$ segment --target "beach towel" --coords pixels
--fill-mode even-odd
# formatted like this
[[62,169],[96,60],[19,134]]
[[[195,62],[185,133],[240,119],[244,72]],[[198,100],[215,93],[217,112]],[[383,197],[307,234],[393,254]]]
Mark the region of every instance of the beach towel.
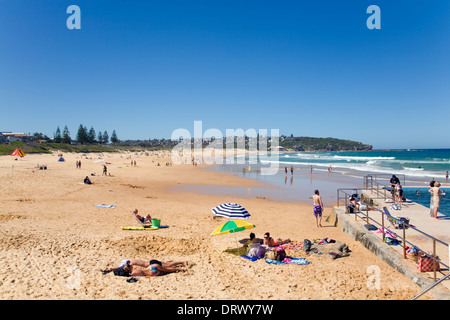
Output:
[[306,265],[310,264],[310,262],[303,258],[286,258],[282,261],[281,262],[279,261],[266,258],[266,263],[271,264],[280,265],[291,264],[302,265]]
[[241,257],[249,260],[253,262],[258,260],[264,258],[264,256],[258,257],[245,255],[241,255]]
[[318,244],[324,244],[333,243],[337,242],[333,239],[327,238],[328,237],[321,239],[315,239],[314,242]]
[[[391,232],[389,232],[391,231],[385,228],[385,236],[396,239],[397,237],[396,235]],[[382,228],[377,228],[379,229],[375,232],[378,233],[380,234],[383,233]]]
[[377,230],[377,227],[375,225],[371,224],[370,223],[368,228],[366,223],[365,225],[364,223],[364,227],[370,231]]
[[384,242],[389,245],[400,245],[401,243],[401,241],[390,237],[385,237],[385,238]]
[[106,208],[115,208],[115,207],[114,205],[110,205],[103,204],[99,205],[94,205],[95,207]]
[[303,246],[303,243],[298,243],[288,242],[290,243],[283,244],[284,249],[287,250],[302,250]]
[[121,229],[124,230],[157,230],[162,228],[166,228],[170,227],[166,225],[162,225],[158,227],[147,226],[149,227],[142,226],[144,227],[128,226],[122,226]]

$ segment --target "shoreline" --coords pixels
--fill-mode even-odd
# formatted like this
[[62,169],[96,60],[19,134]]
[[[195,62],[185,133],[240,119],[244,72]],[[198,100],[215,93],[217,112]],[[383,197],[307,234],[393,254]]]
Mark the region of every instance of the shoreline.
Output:
[[[0,296],[4,299],[18,299],[93,300],[97,299],[160,300],[234,300],[238,297],[247,300],[326,300],[409,299],[421,291],[419,287],[343,232],[324,221],[331,212],[331,208],[325,208],[321,228],[316,228],[310,205],[302,202],[282,202],[267,198],[209,195],[183,190],[175,193],[172,188],[194,184],[229,187],[254,188],[265,186],[264,181],[255,181],[190,165],[170,166],[160,165],[170,161],[167,152],[151,152],[148,157],[130,153],[104,154],[100,163],[97,154],[89,154],[87,160],[79,154],[64,154],[65,162],[58,162],[57,155],[31,155],[15,161],[9,157],[0,157],[0,174],[3,178],[0,221],[1,226],[0,259],[5,262],[0,275]],[[211,236],[210,233],[227,220],[213,215],[210,209],[224,202],[238,202],[252,214],[248,221],[257,227],[235,234],[240,245],[248,239],[250,232],[254,232],[257,238],[262,239],[265,232],[270,232],[273,237],[287,239],[300,243],[305,239],[331,238],[344,243],[351,249],[350,256],[334,260],[320,255],[303,256],[311,265],[271,265],[262,260],[253,262],[223,251],[237,246],[233,235]],[[99,272],[107,267],[115,267],[124,258],[135,259],[186,260],[193,264],[186,272],[166,275],[162,277],[142,278],[132,284],[126,282],[127,278]],[[137,231],[121,230],[121,226],[133,225],[135,221],[130,213],[135,207],[143,214],[151,214],[169,228],[150,231]],[[377,265],[384,276],[380,290],[367,288],[367,267]],[[94,185],[80,185],[84,177],[95,172]],[[102,176],[102,163],[108,163],[108,172],[112,176]],[[82,169],[75,169],[75,160],[82,160]],[[114,205],[116,208],[97,208],[98,204]],[[36,169],[36,163],[47,165],[47,170]],[[292,256],[302,257],[302,252],[291,251]],[[130,160],[137,160],[137,167],[129,166]],[[202,290],[198,290],[198,283],[204,283]]]

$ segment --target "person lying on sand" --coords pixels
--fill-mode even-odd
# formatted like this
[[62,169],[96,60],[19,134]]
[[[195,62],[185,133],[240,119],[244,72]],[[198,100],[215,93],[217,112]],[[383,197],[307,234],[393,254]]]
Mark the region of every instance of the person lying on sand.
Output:
[[280,245],[291,242],[291,240],[289,239],[281,240],[283,239],[279,238],[276,240],[275,240],[271,237],[269,232],[266,232],[264,236],[264,240],[263,244],[268,246],[270,247],[274,247],[278,245]]
[[142,223],[151,222],[152,218],[149,213],[146,217],[143,217],[138,214],[138,209],[136,209],[131,213],[136,216],[136,218],[140,220]]
[[[167,273],[171,273],[185,271],[188,266],[188,261],[172,261],[164,262],[157,260],[152,259],[148,261],[144,260],[132,260],[126,259],[121,262],[119,267],[115,268],[111,268],[103,270],[103,275],[113,271],[115,275],[122,276],[129,276],[133,277],[142,276],[156,276],[161,275]],[[185,268],[179,268],[179,266],[183,266]]]

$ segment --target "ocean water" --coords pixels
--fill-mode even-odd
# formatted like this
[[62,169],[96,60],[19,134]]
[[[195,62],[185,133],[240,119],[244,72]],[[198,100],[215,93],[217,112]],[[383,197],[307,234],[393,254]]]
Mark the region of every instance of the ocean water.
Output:
[[[221,192],[231,195],[263,196],[286,201],[309,201],[315,189],[319,189],[325,202],[331,204],[337,201],[337,189],[344,188],[350,189],[363,187],[364,177],[368,175],[375,177],[378,182],[386,185],[393,174],[398,176],[405,190],[405,195],[408,199],[429,207],[429,198],[428,187],[431,180],[440,181],[443,185],[441,189],[446,189],[446,172],[450,170],[450,149],[406,149],[404,150],[383,150],[344,152],[304,152],[280,153],[278,159],[269,156],[258,159],[257,163],[250,163],[248,157],[235,158],[235,164],[224,164],[216,166],[211,169],[261,181],[273,185],[277,189],[266,191],[262,189],[226,190],[222,188]],[[450,200],[446,194],[441,199],[441,207],[439,212],[450,217]],[[278,164],[278,172],[273,175],[262,175],[259,168],[272,165]],[[207,192],[219,192],[212,187]],[[420,189],[420,196],[415,195],[416,189]],[[294,174],[289,173],[291,165],[294,170]],[[331,172],[327,171],[331,165]],[[450,194],[450,187],[446,191]]]
[[[429,188],[404,188],[404,195],[407,199],[420,204],[424,206],[429,208],[430,204],[430,193],[428,192]],[[450,218],[450,188],[446,189],[441,187],[440,189],[444,191],[444,194],[441,194],[440,199],[440,203],[439,212]]]
[[[444,182],[446,181],[446,172],[450,170],[450,149],[407,149],[405,150],[380,150],[366,151],[344,152],[297,152],[280,154],[278,162],[281,167],[287,166],[304,167],[325,171],[331,166],[332,171],[338,171],[344,174],[362,176],[370,174],[375,175],[400,175],[406,179],[423,182],[433,180]],[[262,164],[273,161],[269,157],[261,159]]]

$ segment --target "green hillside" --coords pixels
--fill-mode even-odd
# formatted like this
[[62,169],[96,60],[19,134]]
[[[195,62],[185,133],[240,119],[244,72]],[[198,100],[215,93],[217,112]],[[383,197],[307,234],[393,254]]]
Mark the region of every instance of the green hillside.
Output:
[[349,140],[345,140],[333,138],[298,137],[285,137],[284,139],[280,139],[279,145],[283,147],[288,149],[292,149],[296,151],[352,151],[371,150],[373,145],[362,144],[364,143]]

